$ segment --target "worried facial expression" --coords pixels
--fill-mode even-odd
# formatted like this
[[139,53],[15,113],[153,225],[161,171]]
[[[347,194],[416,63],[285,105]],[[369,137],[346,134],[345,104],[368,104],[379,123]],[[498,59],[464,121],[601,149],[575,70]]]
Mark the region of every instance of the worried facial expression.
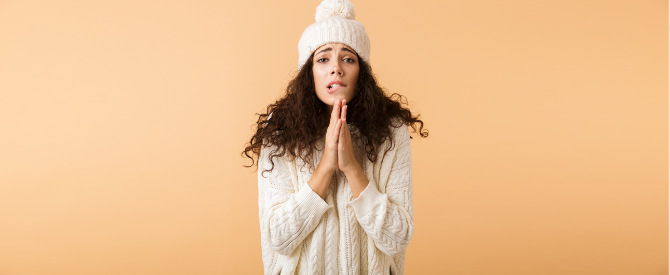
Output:
[[359,60],[357,55],[353,49],[341,43],[330,43],[322,46],[315,50],[312,69],[317,97],[323,102],[332,108],[333,104],[336,99],[345,99],[349,103],[354,96],[359,73]]

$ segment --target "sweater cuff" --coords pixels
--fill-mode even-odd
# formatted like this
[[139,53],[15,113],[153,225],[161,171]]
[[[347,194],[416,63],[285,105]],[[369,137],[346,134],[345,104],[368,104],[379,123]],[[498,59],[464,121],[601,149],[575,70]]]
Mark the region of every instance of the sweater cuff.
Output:
[[313,217],[319,218],[329,209],[334,206],[328,204],[316,193],[312,190],[310,186],[305,184],[301,190],[296,193],[295,198],[298,204],[298,208],[302,211],[301,212]]
[[358,197],[352,201],[347,203],[347,205],[352,206],[357,217],[362,217],[373,211],[383,200],[386,200],[387,195],[379,192],[374,181],[370,181],[364,191],[360,193]]

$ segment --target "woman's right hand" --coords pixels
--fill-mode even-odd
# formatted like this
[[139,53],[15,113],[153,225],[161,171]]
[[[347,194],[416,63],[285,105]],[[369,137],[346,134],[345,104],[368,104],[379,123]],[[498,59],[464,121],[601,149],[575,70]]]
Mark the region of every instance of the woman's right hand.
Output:
[[341,103],[341,99],[336,99],[333,105],[329,126],[328,126],[325,139],[325,146],[323,155],[319,164],[320,168],[324,169],[329,172],[334,172],[338,167],[338,141],[340,134],[341,125],[340,114],[342,105]]

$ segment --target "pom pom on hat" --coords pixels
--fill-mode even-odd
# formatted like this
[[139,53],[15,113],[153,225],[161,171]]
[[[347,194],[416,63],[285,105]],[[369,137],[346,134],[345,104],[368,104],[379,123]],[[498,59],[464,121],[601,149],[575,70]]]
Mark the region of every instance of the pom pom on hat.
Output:
[[315,20],[319,21],[326,18],[339,15],[344,17],[348,19],[355,19],[355,14],[354,10],[353,5],[350,1],[346,0],[325,0],[320,3],[316,10]]
[[361,59],[369,63],[370,42],[366,31],[363,25],[355,20],[355,14],[353,4],[348,0],[323,0],[317,7],[315,15],[315,22],[305,29],[298,43],[299,58],[298,63],[298,68],[301,69],[304,64],[315,50],[321,46],[328,43],[341,43],[353,48]]

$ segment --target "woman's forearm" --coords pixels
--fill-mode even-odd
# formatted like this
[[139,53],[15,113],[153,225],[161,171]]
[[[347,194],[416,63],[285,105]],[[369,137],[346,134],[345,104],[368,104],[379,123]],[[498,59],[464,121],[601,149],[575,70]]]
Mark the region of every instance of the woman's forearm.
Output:
[[369,180],[360,166],[361,165],[355,165],[355,168],[350,171],[345,171],[345,175],[349,184],[354,199],[358,198],[358,197],[366,188],[369,182]]
[[318,194],[321,198],[325,200],[326,194],[334,171],[329,171],[323,168],[319,165],[315,170],[308,181],[308,184],[313,191]]

